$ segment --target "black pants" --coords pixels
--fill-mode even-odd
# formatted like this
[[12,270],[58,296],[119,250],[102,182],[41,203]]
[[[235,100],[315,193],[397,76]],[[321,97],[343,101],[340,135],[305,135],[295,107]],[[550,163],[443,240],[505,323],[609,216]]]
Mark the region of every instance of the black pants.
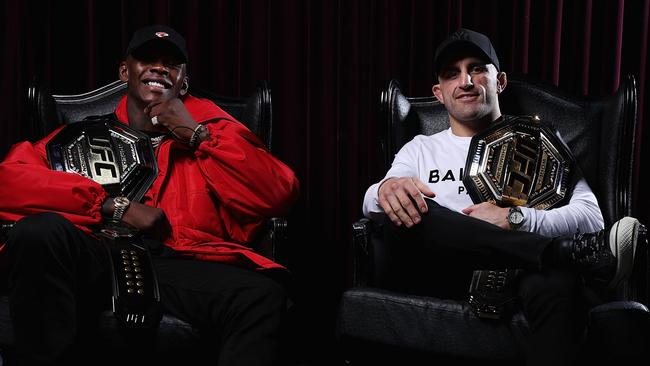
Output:
[[[7,244],[10,262],[9,283],[9,300],[18,356],[23,365],[67,364],[78,359],[78,355],[89,348],[83,346],[100,310],[109,308],[110,290],[108,255],[100,242],[82,232],[61,216],[49,213],[28,217],[18,221],[10,233]],[[283,288],[279,283],[260,273],[224,264],[165,257],[154,257],[164,311],[192,324],[206,333],[216,335],[216,344],[209,345],[218,356],[218,365],[276,365],[279,355],[281,326],[286,306],[286,296]]]
[[519,268],[525,270],[518,280],[518,289],[524,314],[530,326],[531,334],[526,352],[528,365],[569,365],[576,356],[586,322],[586,307],[580,275],[566,269],[541,266],[543,253],[553,239],[532,233],[506,230],[491,224],[448,209],[427,199],[429,211],[422,215],[422,222],[411,228],[400,227],[390,224],[385,225],[385,234],[389,241],[392,254],[401,273],[393,272],[397,280],[387,285],[402,288],[407,287],[413,293],[460,300],[466,300],[472,271],[476,269],[492,269]]

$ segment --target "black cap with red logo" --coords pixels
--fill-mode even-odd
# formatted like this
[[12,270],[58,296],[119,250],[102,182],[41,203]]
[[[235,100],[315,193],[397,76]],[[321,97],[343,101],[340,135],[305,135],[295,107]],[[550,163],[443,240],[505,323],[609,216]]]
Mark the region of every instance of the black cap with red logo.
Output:
[[186,41],[180,34],[170,27],[161,25],[155,25],[142,28],[136,31],[129,43],[126,53],[127,55],[131,54],[145,44],[156,41],[163,42],[167,42],[167,44],[172,46],[178,53],[179,57],[181,57],[182,61],[186,63],[188,59],[188,53],[186,47]]

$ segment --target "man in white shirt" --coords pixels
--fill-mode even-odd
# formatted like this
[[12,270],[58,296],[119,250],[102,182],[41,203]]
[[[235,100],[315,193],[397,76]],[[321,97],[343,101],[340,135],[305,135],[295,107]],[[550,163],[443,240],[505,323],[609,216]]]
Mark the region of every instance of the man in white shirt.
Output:
[[433,86],[433,93],[448,111],[450,128],[431,136],[417,136],[398,152],[385,178],[368,189],[363,204],[364,215],[374,220],[391,220],[384,227],[399,258],[437,268],[444,278],[434,275],[427,279],[431,295],[447,294],[444,286],[454,286],[466,291],[469,282],[460,273],[480,269],[521,268],[527,271],[518,279],[518,294],[531,329],[530,346],[527,355],[528,364],[557,365],[569,364],[575,358],[586,317],[585,301],[581,296],[585,277],[589,283],[602,283],[612,288],[628,277],[632,270],[637,239],[642,226],[636,219],[627,217],[620,220],[607,230],[603,230],[603,219],[596,198],[583,177],[578,178],[567,205],[546,211],[523,207],[500,207],[488,202],[474,204],[462,183],[462,177],[471,137],[502,119],[498,97],[507,85],[507,75],[500,70],[498,58],[490,41],[485,35],[461,28],[441,44],[436,51],[434,61],[439,83]]

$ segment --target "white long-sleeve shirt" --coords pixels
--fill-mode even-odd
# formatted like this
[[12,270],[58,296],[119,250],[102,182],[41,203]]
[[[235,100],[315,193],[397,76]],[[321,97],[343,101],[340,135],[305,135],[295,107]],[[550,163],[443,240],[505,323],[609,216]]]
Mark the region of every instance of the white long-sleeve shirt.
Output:
[[[363,212],[366,217],[377,220],[383,220],[385,215],[378,203],[378,189],[382,182],[393,177],[417,177],[431,189],[436,195],[434,199],[440,205],[459,212],[473,203],[462,181],[463,173],[471,139],[471,137],[460,137],[453,134],[450,128],[430,136],[419,135],[403,146],[396,156],[384,179],[368,188],[363,202]],[[525,207],[521,207],[525,222],[518,230],[533,232],[550,237],[598,231],[604,227],[604,221],[596,198],[584,178],[580,177],[572,193],[569,203],[564,206],[548,210],[539,210]]]

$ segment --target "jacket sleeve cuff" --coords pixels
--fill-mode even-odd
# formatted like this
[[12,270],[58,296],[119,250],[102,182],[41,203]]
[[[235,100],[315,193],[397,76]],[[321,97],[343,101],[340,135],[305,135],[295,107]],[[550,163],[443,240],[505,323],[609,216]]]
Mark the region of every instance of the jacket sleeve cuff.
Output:
[[210,124],[205,125],[210,138],[202,141],[197,145],[194,151],[196,158],[205,158],[208,151],[217,147],[219,142],[218,139],[218,134],[212,129]]
[[100,189],[92,193],[94,196],[90,203],[89,201],[90,206],[88,210],[88,215],[93,219],[91,220],[100,223],[103,221],[102,208],[104,202],[109,196],[107,192],[101,187]]

